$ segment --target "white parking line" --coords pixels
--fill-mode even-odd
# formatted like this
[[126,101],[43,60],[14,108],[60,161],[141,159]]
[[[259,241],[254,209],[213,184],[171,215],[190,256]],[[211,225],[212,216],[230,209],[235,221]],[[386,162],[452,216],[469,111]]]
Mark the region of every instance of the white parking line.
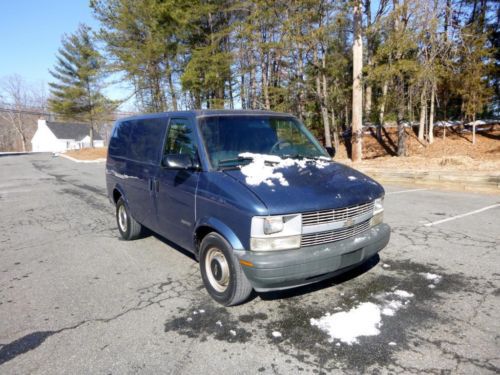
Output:
[[427,227],[439,224],[457,219],[464,217],[482,212],[493,208],[500,207],[500,203],[499,203],[476,210],[466,213],[451,217],[433,222],[428,223],[423,225]]
[[424,191],[428,189],[422,188],[419,189],[416,189],[406,190],[391,192],[387,192],[386,195],[398,194],[405,193],[420,191]]

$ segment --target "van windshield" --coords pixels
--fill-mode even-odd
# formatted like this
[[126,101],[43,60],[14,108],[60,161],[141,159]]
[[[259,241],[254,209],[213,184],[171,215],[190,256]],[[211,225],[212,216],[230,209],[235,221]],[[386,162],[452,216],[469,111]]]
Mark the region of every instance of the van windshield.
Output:
[[316,158],[328,156],[318,142],[306,128],[305,126],[295,119],[290,117],[252,116],[240,115],[236,116],[211,116],[199,118],[200,131],[211,163],[214,168],[230,167],[248,163],[251,159],[239,156],[243,153],[249,153],[275,155],[281,157],[300,158]]

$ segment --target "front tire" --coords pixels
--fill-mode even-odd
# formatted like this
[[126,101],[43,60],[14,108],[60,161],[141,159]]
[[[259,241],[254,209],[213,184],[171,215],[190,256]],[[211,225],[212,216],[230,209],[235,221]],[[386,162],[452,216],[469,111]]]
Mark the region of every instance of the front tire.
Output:
[[117,224],[120,235],[122,239],[127,240],[134,240],[140,237],[142,229],[142,225],[135,220],[131,215],[129,210],[126,205],[124,200],[120,197],[116,205],[116,216]]
[[247,300],[253,290],[240,265],[237,258],[234,254],[231,246],[223,237],[213,231],[203,239],[200,246],[200,269],[204,285],[208,292],[215,301],[225,306],[232,306],[242,303]]

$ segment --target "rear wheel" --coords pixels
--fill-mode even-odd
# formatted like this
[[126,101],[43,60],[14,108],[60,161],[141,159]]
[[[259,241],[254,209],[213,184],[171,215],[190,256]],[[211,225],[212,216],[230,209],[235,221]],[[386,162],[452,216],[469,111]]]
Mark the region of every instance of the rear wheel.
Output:
[[205,287],[214,300],[225,306],[230,306],[239,304],[247,300],[252,292],[252,287],[245,275],[231,246],[223,237],[213,231],[203,239],[200,246],[200,269]]
[[116,205],[116,216],[117,224],[121,237],[125,240],[133,240],[139,238],[141,233],[142,228],[141,224],[136,221],[131,215],[122,197],[120,197]]

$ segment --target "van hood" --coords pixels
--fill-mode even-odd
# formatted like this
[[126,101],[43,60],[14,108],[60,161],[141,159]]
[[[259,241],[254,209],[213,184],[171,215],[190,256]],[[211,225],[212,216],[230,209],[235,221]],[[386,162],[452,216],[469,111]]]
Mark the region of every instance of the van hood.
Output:
[[267,207],[270,215],[313,211],[346,207],[374,200],[384,194],[384,190],[382,186],[367,176],[349,167],[335,162],[323,160],[301,160],[283,159],[279,162],[270,163],[261,157],[238,169],[227,170],[223,171],[244,185],[260,198]]

